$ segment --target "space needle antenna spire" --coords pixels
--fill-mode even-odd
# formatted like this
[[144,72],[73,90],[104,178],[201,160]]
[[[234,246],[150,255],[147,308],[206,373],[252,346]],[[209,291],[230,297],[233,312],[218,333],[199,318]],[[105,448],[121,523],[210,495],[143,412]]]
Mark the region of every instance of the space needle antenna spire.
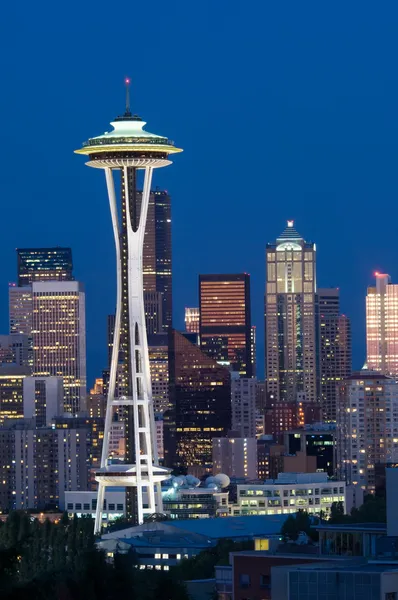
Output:
[[130,99],[130,88],[131,80],[129,77],[125,77],[124,84],[125,82],[125,97],[126,103],[125,112],[125,116],[131,116]]

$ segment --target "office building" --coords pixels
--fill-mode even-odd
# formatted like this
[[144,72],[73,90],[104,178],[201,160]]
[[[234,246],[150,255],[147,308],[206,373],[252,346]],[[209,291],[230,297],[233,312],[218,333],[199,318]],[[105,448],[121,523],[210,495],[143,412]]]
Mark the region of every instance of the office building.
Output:
[[213,438],[212,442],[213,446],[213,450],[212,454],[213,460],[213,474],[224,473],[232,478],[257,479],[257,440],[254,438],[246,438],[229,436],[222,438]]
[[86,337],[85,314],[85,292],[82,284],[74,281],[52,281],[32,283],[33,299],[33,375],[38,376],[59,376],[63,377],[64,395],[64,411],[75,415],[86,407]]
[[71,248],[53,247],[55,248],[39,248],[17,249],[17,262],[18,284],[19,287],[25,286],[38,281],[46,282],[51,281],[73,281],[73,265]]
[[31,336],[32,328],[33,301],[32,290],[32,286],[28,285],[23,287],[19,287],[12,283],[9,286],[9,329],[11,334],[23,334]]
[[34,419],[35,426],[38,428],[50,426],[54,418],[63,415],[63,403],[64,399],[63,382],[62,377],[25,377],[23,380],[23,415],[25,419]]
[[[97,505],[97,493],[92,491],[65,491],[65,497],[64,508],[71,519],[76,514],[78,517],[90,515],[94,519],[95,517]],[[126,506],[125,508],[126,495],[123,488],[108,488],[105,495],[104,502],[103,521],[108,524],[117,519],[123,518],[126,514]]]
[[150,370],[152,386],[152,396],[154,412],[163,414],[167,409],[169,404],[169,377],[168,354],[168,334],[154,334],[148,336],[148,349]]
[[23,394],[23,387],[24,379],[30,376],[30,369],[26,367],[18,367],[14,365],[5,365],[0,367],[0,425],[4,424],[7,419],[22,419],[24,415]]
[[340,308],[339,289],[318,289],[317,295],[319,354],[320,399],[324,421],[336,421],[336,396],[338,383],[348,378],[351,374],[351,332],[350,321],[347,316],[340,314]]
[[[101,532],[103,502],[106,486],[126,485],[126,510],[128,517],[143,524],[144,515],[162,511],[160,482],[167,477],[168,471],[159,466],[157,451],[145,322],[144,291],[155,291],[164,293],[163,320],[171,326],[171,229],[170,198],[167,192],[156,191],[151,194],[153,169],[169,165],[171,156],[180,151],[168,138],[155,135],[144,130],[145,122],[130,111],[129,88],[130,79],[126,79],[126,111],[111,123],[112,131],[90,139],[76,152],[89,158],[87,165],[104,170],[110,204],[117,259],[117,297],[113,344],[108,390],[108,397],[112,405],[107,407],[104,441],[100,468],[96,473],[96,479],[99,484],[95,532]],[[116,471],[108,462],[109,430],[116,405],[126,412],[126,452],[124,464]],[[117,204],[114,175],[121,175],[120,207]],[[138,192],[138,177],[143,174],[143,192]],[[144,507],[143,493],[147,493],[147,501]]]
[[395,380],[380,373],[365,370],[353,374],[347,380],[339,385],[337,400],[337,419],[336,423],[337,439],[337,475],[349,484],[360,487],[368,493],[375,493],[376,487],[376,471],[377,465],[398,462],[398,384]]
[[375,600],[393,600],[398,597],[398,571],[396,564],[381,560],[379,564],[364,562],[356,565],[354,561],[334,561],[329,564],[325,561],[320,564],[314,563],[301,565],[293,564],[291,559],[289,566],[279,566],[272,568],[272,576],[271,597],[280,600],[301,600],[326,599]]
[[237,433],[238,437],[245,438],[256,438],[256,402],[257,382],[256,378],[244,378],[234,377],[235,373],[232,373],[231,382],[231,395],[232,417],[232,430]]
[[318,515],[322,512],[326,517],[330,512],[333,502],[341,502],[345,510],[346,485],[344,481],[329,480],[326,473],[279,473],[277,479],[266,480],[262,483],[246,484],[238,485],[237,505],[233,507],[233,515],[266,515],[295,513],[299,510],[304,510],[311,514]]
[[188,333],[195,333],[199,334],[199,323],[200,319],[199,314],[199,308],[193,308],[185,307],[185,331]]
[[164,425],[163,414],[159,413],[155,413],[156,440],[158,454],[160,462],[164,460]]
[[242,376],[251,377],[253,372],[252,363],[252,341],[250,295],[250,275],[244,274],[199,275],[200,321],[200,343],[202,351],[215,360],[222,363],[229,363],[234,371],[239,372]]
[[21,367],[29,367],[29,356],[30,348],[28,335],[16,333],[5,335],[0,335],[0,365],[11,364]]
[[336,444],[337,434],[335,424],[330,424],[318,423],[302,428],[284,433],[284,446],[285,452],[289,455],[294,455],[300,452],[316,459],[315,470],[326,472],[330,478],[336,475]]
[[287,226],[275,242],[267,244],[266,253],[265,333],[265,356],[268,393],[275,402],[296,402],[299,392],[305,392],[309,401],[314,403],[317,399],[317,367],[316,344],[315,309],[316,277],[316,251],[315,244],[308,242],[296,231],[293,221],[288,221]]
[[390,276],[386,274],[375,273],[376,281],[376,286],[368,288],[366,300],[366,313],[367,365],[368,369],[378,371],[386,375],[390,375],[394,377],[398,376],[398,285],[390,283]]
[[[162,326],[152,333],[164,332],[171,326],[172,320],[172,251],[171,244],[172,236],[171,213],[171,198],[167,191],[157,188],[149,194],[147,218],[144,238],[143,257],[143,283],[145,292],[159,293],[157,302],[161,301],[161,322]],[[142,200],[142,192],[137,191],[137,207],[140,212]],[[148,309],[150,302],[146,307],[146,313]],[[150,328],[147,333],[151,333]]]
[[205,354],[182,334],[174,330],[169,335],[170,408],[164,415],[165,464],[170,467],[186,469],[194,475],[212,471],[212,439],[225,436],[231,425],[231,379],[229,370]]
[[163,309],[164,301],[164,297],[162,293],[157,291],[148,291],[144,290],[144,295],[145,317],[147,335],[162,333],[164,329]]

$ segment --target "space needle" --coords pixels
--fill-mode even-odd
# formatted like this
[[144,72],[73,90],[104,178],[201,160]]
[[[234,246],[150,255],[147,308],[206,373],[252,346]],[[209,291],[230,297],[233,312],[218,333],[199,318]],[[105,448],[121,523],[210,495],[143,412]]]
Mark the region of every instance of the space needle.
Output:
[[[100,467],[94,475],[98,485],[98,492],[95,525],[95,534],[101,531],[105,489],[110,486],[126,486],[126,514],[141,525],[146,515],[162,512],[161,481],[169,477],[169,470],[159,466],[156,439],[143,294],[143,246],[153,169],[171,165],[170,155],[183,151],[167,138],[144,131],[145,122],[139,117],[131,113],[129,95],[130,80],[126,78],[126,112],[111,123],[113,129],[84,143],[82,148],[74,152],[88,156],[87,166],[103,169],[105,173],[116,251],[117,283],[117,295],[113,345],[109,379],[104,435]],[[125,435],[126,445],[125,462],[121,464],[111,464],[109,458],[109,443],[111,423],[116,411],[124,416],[126,429]],[[115,173],[120,182],[120,198],[118,203],[115,183]],[[142,192],[137,190],[138,177],[144,172]]]

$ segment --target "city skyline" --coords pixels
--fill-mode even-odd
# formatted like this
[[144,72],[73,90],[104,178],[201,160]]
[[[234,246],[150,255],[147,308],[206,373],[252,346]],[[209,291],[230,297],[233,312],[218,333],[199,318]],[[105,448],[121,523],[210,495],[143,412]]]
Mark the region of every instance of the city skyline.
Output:
[[[240,9],[230,13],[228,27],[217,27],[225,19],[221,5],[212,8],[211,28],[205,13],[192,21],[190,35],[164,5],[155,1],[153,11],[141,6],[143,17],[158,24],[159,33],[142,62],[135,61],[132,55],[146,44],[146,34],[140,30],[132,42],[126,19],[110,47],[108,55],[118,57],[105,72],[102,62],[88,66],[74,47],[67,62],[64,52],[65,36],[79,39],[102,28],[103,14],[82,7],[79,20],[63,19],[59,37],[36,14],[19,25],[19,34],[31,46],[30,61],[8,31],[2,42],[12,49],[2,76],[8,91],[0,100],[4,123],[4,174],[1,185],[3,220],[10,224],[0,241],[3,286],[15,279],[15,247],[72,246],[77,280],[86,282],[88,323],[88,374],[91,383],[105,364],[106,315],[114,311],[112,239],[104,209],[90,215],[90,205],[107,206],[104,190],[93,174],[83,178],[70,150],[97,129],[120,102],[120,83],[126,74],[132,75],[132,103],[156,128],[164,129],[186,149],[184,155],[171,173],[162,173],[155,185],[173,195],[173,282],[175,325],[182,330],[185,306],[196,306],[196,284],[199,273],[249,272],[252,279],[252,322],[257,325],[259,377],[263,370],[262,294],[264,285],[264,246],[278,234],[286,219],[294,219],[301,234],[317,243],[319,287],[340,287],[342,311],[352,318],[353,366],[360,369],[365,359],[365,290],[372,282],[374,271],[390,273],[393,281],[398,280],[393,243],[397,210],[395,199],[397,81],[394,74],[396,7],[388,15],[363,8],[359,21],[353,6],[346,7],[343,17],[318,5],[315,16],[309,8],[290,3],[286,12],[278,6],[258,6],[258,20]],[[20,139],[30,140],[30,159],[24,163],[24,180],[30,182],[26,191],[14,183],[20,179],[19,162],[10,160]],[[45,123],[57,123],[63,114],[62,139],[55,152],[47,152],[48,136],[37,135]],[[246,149],[227,157],[219,148],[233,146],[237,119],[245,120]],[[167,28],[173,59],[160,69],[157,60],[162,51],[162,33]],[[7,332],[6,298],[0,293],[0,330]],[[21,88],[36,90],[29,97],[29,120],[19,118],[27,109]],[[244,36],[239,52],[230,36],[237,27]],[[214,47],[219,44],[232,50],[214,61]],[[208,45],[199,53],[203,30],[209,30]],[[376,201],[389,211],[389,219],[374,209]],[[41,158],[45,152],[47,168],[44,186]],[[155,87],[159,90],[172,89],[174,93],[157,95]],[[5,19],[9,11],[12,23],[13,7],[5,7]],[[247,198],[251,210],[241,210]],[[51,53],[44,40],[51,36]],[[321,28],[312,27],[319,18]]]

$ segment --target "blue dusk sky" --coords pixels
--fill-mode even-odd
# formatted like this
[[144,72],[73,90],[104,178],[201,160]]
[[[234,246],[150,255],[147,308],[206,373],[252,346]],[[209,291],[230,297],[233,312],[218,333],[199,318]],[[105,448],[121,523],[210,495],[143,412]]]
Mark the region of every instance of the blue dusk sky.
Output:
[[123,78],[132,77],[132,109],[148,122],[147,130],[168,136],[184,149],[172,166],[155,172],[154,184],[170,192],[173,203],[174,318],[176,327],[183,327],[184,306],[197,306],[198,273],[250,272],[253,322],[258,327],[258,370],[263,371],[263,309],[265,246],[283,230],[287,219],[294,219],[297,230],[318,246],[318,285],[340,287],[342,310],[352,318],[354,368],[361,368],[365,357],[365,295],[375,270],[387,272],[398,282],[397,246],[398,84],[398,4],[394,2],[313,2],[252,0],[117,2],[93,1],[60,3],[3,3],[1,14],[1,138],[0,333],[8,331],[8,282],[16,280],[16,247],[64,245],[73,247],[75,276],[86,284],[89,384],[106,365],[106,315],[115,309],[115,262],[111,225],[103,173],[84,166],[84,159],[72,153],[87,138],[108,131],[110,121],[123,110]]

